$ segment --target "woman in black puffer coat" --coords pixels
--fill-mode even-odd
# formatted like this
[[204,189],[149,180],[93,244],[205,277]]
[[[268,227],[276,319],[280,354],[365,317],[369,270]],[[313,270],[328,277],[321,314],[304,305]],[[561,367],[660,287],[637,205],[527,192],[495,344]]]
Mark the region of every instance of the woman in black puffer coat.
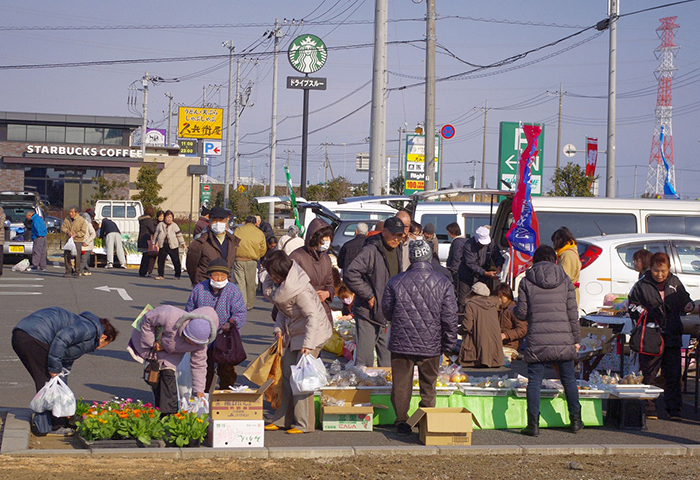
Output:
[[[681,352],[683,327],[679,316],[682,311],[689,312],[694,309],[694,305],[680,280],[670,272],[670,259],[666,253],[657,252],[650,258],[650,267],[633,287],[629,294],[630,309],[640,305],[647,313],[646,324],[657,324],[661,328],[664,345],[662,354],[658,356],[639,354],[639,362],[645,384],[653,384],[661,369],[664,379],[664,399],[666,409],[671,419],[680,419],[682,408],[681,381]],[[657,418],[655,401],[646,400],[646,418]],[[638,311],[631,311],[632,320],[636,322],[639,317]]]
[[524,358],[528,365],[528,381],[527,392],[528,426],[520,432],[526,435],[535,436],[539,434],[540,390],[546,363],[554,363],[558,366],[568,405],[572,431],[576,434],[583,426],[577,386],[574,370],[574,361],[579,347],[580,329],[575,291],[574,285],[561,267],[556,264],[556,253],[553,248],[547,245],[541,245],[533,254],[533,266],[527,272],[519,287],[518,301],[514,311],[515,316],[528,324]]

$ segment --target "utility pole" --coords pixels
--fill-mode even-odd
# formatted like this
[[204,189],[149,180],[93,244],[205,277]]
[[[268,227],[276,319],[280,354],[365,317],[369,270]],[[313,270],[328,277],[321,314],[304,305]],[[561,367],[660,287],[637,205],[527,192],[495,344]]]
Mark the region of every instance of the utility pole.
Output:
[[141,144],[142,142],[142,158],[146,159],[145,158],[146,148],[147,126],[147,116],[148,94],[148,84],[149,78],[148,71],[146,71],[144,77],[142,78],[143,94],[143,106],[142,137]]
[[560,83],[560,88],[558,93],[559,99],[558,124],[557,145],[556,149],[557,153],[556,158],[556,169],[558,170],[560,167],[561,143],[562,114],[562,101],[564,93],[563,92],[563,85],[564,84]]
[[166,146],[176,144],[173,140],[174,136],[172,134],[172,117],[173,97],[172,93],[169,92],[164,95],[169,99],[168,116],[167,139]]
[[636,198],[637,194],[637,165],[635,165],[634,168],[634,179],[633,194],[633,198]]
[[608,13],[609,17],[610,41],[609,64],[608,105],[607,140],[606,183],[606,197],[611,198],[615,198],[615,159],[616,147],[615,134],[616,112],[616,56],[617,42],[616,25],[619,14],[619,7],[618,0],[609,0],[609,9]]
[[435,25],[436,21],[435,6],[435,0],[426,0],[427,9],[426,20],[426,74],[425,97],[425,155],[424,159],[425,171],[425,183],[424,190],[434,190],[436,178],[435,176],[435,54],[436,32]]
[[230,194],[230,170],[231,148],[231,110],[233,69],[233,55],[234,49],[233,40],[222,42],[223,47],[229,49],[229,64],[227,96],[226,132],[226,152],[225,163],[224,186],[224,207],[228,209]]
[[387,42],[388,20],[388,0],[375,0],[375,19],[373,67],[370,142],[369,195],[381,195],[383,180],[384,158],[386,154],[386,94],[387,72]]
[[239,131],[240,109],[240,56],[236,61],[236,80],[235,103],[235,114],[234,137],[234,150],[233,185],[234,189],[238,189],[238,177],[240,173],[239,144]]
[[295,153],[294,150],[289,149],[285,149],[284,151],[287,155],[286,167],[289,168],[290,156],[291,153]]
[[482,157],[481,188],[485,188],[485,174],[486,170],[485,166],[486,154],[487,125],[487,114],[489,109],[487,107],[487,101],[485,101],[484,112],[484,124],[483,129],[484,131],[483,136]]
[[[277,95],[278,81],[277,77],[278,63],[278,55],[279,39],[282,35],[279,26],[279,22],[277,18],[275,21],[275,28],[272,34],[274,38],[273,69],[271,129],[270,138],[270,183],[269,196],[275,196],[275,188],[277,134]],[[274,225],[275,204],[272,201],[269,205],[268,218],[268,222],[272,225]]]
[[206,102],[207,86],[205,85],[203,85],[203,94],[202,107],[205,108],[206,106]]
[[324,184],[327,188],[328,180],[328,168],[329,164],[328,149],[328,142],[324,142],[323,144],[325,148],[325,152],[324,171],[325,171]]

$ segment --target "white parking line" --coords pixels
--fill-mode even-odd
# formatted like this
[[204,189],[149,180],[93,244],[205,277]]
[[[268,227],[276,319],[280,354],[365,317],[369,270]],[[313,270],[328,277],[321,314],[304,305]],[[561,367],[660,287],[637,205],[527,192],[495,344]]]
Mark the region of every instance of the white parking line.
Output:
[[41,292],[0,292],[0,296],[4,296],[15,295],[19,296],[20,295],[40,295],[43,293]]
[[0,284],[0,288],[20,287],[23,288],[30,288],[34,287],[39,288],[43,288],[43,285],[39,284]]
[[38,276],[32,276],[34,277],[17,278],[13,277],[9,278],[0,278],[0,281],[42,281],[46,280],[42,277]]

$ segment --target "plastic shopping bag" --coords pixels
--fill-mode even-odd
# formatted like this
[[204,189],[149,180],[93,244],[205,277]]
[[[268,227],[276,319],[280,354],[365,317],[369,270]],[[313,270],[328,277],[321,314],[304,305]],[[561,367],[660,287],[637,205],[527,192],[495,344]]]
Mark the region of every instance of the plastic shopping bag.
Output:
[[195,397],[190,399],[186,406],[185,411],[190,413],[194,413],[199,416],[208,415],[209,413],[209,408],[208,393],[203,397]]
[[341,335],[334,329],[332,335],[323,347],[323,349],[338,356],[343,355],[343,348],[345,343]]
[[16,271],[22,272],[26,271],[29,268],[30,264],[29,260],[25,258],[18,263],[12,267],[12,271],[18,272]]
[[190,364],[191,360],[190,353],[186,353],[176,368],[176,376],[178,388],[178,394],[180,398],[190,398],[192,395],[192,373]]
[[77,256],[77,251],[75,243],[72,237],[68,239],[68,240],[63,247],[63,251],[68,250],[70,251],[72,256]]
[[46,384],[34,397],[30,403],[30,407],[34,412],[39,413],[50,410],[54,417],[69,417],[75,414],[76,408],[76,402],[74,394],[59,376],[55,376],[49,380]]
[[302,395],[312,393],[324,386],[328,383],[328,377],[326,369],[321,359],[305,353],[300,359],[296,366],[292,367],[291,378],[291,386],[293,395]]

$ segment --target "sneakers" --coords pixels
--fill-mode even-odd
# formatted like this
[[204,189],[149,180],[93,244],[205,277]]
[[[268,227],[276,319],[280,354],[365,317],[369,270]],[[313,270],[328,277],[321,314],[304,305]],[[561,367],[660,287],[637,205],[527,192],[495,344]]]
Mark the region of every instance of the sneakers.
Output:
[[401,422],[396,425],[396,428],[397,434],[402,435],[410,435],[412,432],[412,427],[406,423],[405,422]]
[[106,269],[110,269],[113,268],[113,264],[111,263],[107,263],[105,267]]
[[31,266],[24,271],[27,272],[35,272],[39,270],[38,268]]
[[121,263],[119,268],[123,269],[127,269],[127,266],[123,264],[122,265]]
[[82,276],[90,276],[91,274],[91,272],[89,271],[85,271],[80,274]]

